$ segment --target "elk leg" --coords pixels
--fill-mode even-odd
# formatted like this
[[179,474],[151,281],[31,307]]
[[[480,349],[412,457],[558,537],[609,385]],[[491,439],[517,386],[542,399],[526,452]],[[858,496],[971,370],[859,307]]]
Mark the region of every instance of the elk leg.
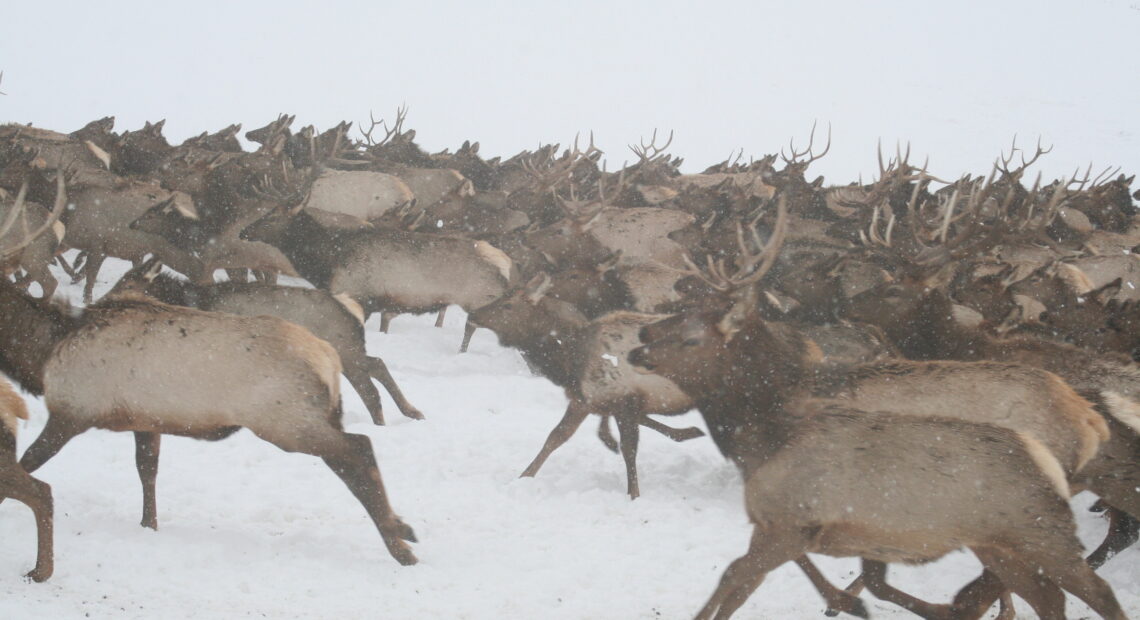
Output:
[[598,436],[601,441],[611,452],[618,453],[619,449],[616,439],[613,437],[609,422],[611,416],[606,414],[601,416],[601,418],[598,429]]
[[145,432],[135,432],[136,460],[136,467],[142,487],[143,497],[143,516],[140,524],[144,527],[157,530],[156,483],[161,439],[161,435],[157,433]]
[[384,333],[388,333],[391,320],[394,315],[393,313],[385,311],[381,311],[380,332]]
[[447,310],[446,306],[439,310],[434,326],[437,328],[442,328],[444,324],[444,321]]
[[468,350],[470,342],[477,327],[469,320],[465,323],[464,334],[461,344],[460,353],[464,353]]
[[676,442],[681,442],[704,436],[704,432],[700,429],[696,427],[691,427],[680,429],[669,426],[646,415],[640,419],[640,424],[650,429],[658,432],[668,438]]
[[988,570],[994,573],[1006,587],[1021,596],[1034,610],[1042,620],[1064,620],[1065,597],[1063,591],[1045,575],[1022,562],[1022,558],[996,549],[979,549],[973,549],[975,554]]
[[55,277],[51,274],[46,264],[38,264],[25,268],[32,281],[37,282],[41,287],[41,299],[46,300],[50,300],[58,286],[58,282]]
[[334,454],[318,454],[361,503],[377,527],[390,554],[400,565],[411,565],[417,563],[417,558],[405,541],[416,542],[415,532],[393,513],[383,484],[370,441],[367,436],[342,433],[343,447]]
[[226,268],[224,270],[229,281],[243,283],[248,282],[249,270],[244,268]]
[[878,598],[902,607],[923,618],[930,620],[940,620],[949,616],[951,610],[951,606],[932,604],[905,593],[891,586],[886,582],[887,566],[885,562],[863,559],[862,564],[862,577],[868,591]]
[[[1001,598],[1003,606],[1009,601],[1009,595],[1005,585],[995,573],[987,569],[980,576],[960,590],[955,596],[951,606],[953,618],[970,620],[981,618],[991,607],[995,599]],[[1008,602],[1008,607],[1012,611],[1012,603]]]
[[79,260],[81,255],[77,256],[76,265],[74,266],[68,263],[68,261],[61,255],[55,255],[54,260],[71,280],[73,284],[78,282],[82,277],[79,272],[78,267]]
[[53,414],[49,411],[49,419],[43,430],[28,448],[20,460],[19,465],[29,474],[35,471],[58,453],[61,448],[74,437],[86,429],[64,421],[63,416]]
[[826,616],[834,616],[841,612],[846,613],[862,618],[870,618],[865,605],[860,599],[831,584],[805,554],[794,560],[808,578],[827,604]]
[[1108,505],[1106,515],[1109,520],[1109,529],[1104,540],[1096,550],[1088,556],[1087,561],[1093,569],[1097,569],[1122,550],[1127,548],[1140,539],[1140,521],[1127,513]]
[[1043,572],[1058,586],[1074,595],[1107,620],[1123,620],[1127,618],[1119,604],[1112,589],[1081,557],[1079,542],[1074,540],[1075,552],[1069,557],[1063,557],[1058,560],[1051,558],[1044,558],[1034,565],[1044,567],[1044,571],[1034,571],[1034,573]]
[[369,357],[371,365],[371,376],[377,379],[393,399],[401,413],[407,417],[420,420],[424,419],[424,415],[406,399],[381,357]]
[[356,364],[345,363],[343,370],[344,375],[360,397],[369,413],[374,425],[385,425],[380,394],[371,380],[371,376],[366,369],[359,368]]
[[89,254],[83,269],[85,280],[83,291],[83,300],[85,304],[91,303],[93,296],[93,289],[95,285],[98,273],[107,255],[91,251]]
[[748,552],[733,561],[724,572],[718,585],[710,599],[696,616],[696,620],[717,620],[729,618],[762,582],[767,573],[783,564],[804,554],[807,549],[809,541],[805,533],[797,528],[789,531],[766,531],[755,525]]
[[550,455],[554,451],[568,440],[580,426],[589,412],[583,403],[577,400],[572,400],[566,410],[563,417],[549,435],[539,453],[519,477],[534,477]]
[[636,458],[639,442],[640,414],[622,414],[614,415],[618,429],[620,450],[625,464],[627,479],[627,491],[631,499],[639,498],[639,486],[636,465]]
[[37,582],[43,582],[53,574],[53,503],[50,485],[32,477],[14,462],[0,466],[0,497],[10,497],[25,504],[32,510],[37,526],[37,558],[35,567],[25,577]]

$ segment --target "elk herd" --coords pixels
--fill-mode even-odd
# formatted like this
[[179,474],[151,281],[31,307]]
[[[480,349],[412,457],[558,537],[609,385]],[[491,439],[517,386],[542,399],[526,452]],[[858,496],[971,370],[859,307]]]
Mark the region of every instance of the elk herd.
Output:
[[[283,450],[319,456],[359,500],[397,562],[414,565],[414,532],[392,508],[369,438],[342,429],[339,374],[358,392],[374,423],[385,424],[376,378],[407,418],[422,419],[380,359],[365,351],[364,320],[380,312],[382,330],[400,313],[441,313],[454,304],[468,313],[462,352],[476,329],[488,329],[567,395],[566,411],[522,476],[533,476],[591,413],[599,415],[598,438],[624,459],[629,497],[641,493],[636,459],[642,427],[681,442],[705,435],[700,427],[676,428],[651,416],[699,411],[714,445],[740,470],[753,534],[746,553],[730,564],[697,618],[729,618],[756,589],[769,571],[791,560],[801,567],[833,612],[867,616],[860,589],[926,618],[978,618],[1000,599],[1002,617],[1011,617],[1010,592],[1023,598],[1042,618],[1063,618],[1066,591],[1106,618],[1126,617],[1112,590],[1093,570],[1140,538],[1140,230],[1129,177],[1090,169],[1048,183],[1029,169],[1048,149],[1026,153],[1014,143],[985,175],[940,180],[898,148],[871,183],[828,185],[807,176],[808,166],[830,149],[815,144],[746,162],[737,157],[689,175],[667,151],[673,136],[631,146],[637,161],[610,173],[593,142],[543,146],[505,160],[482,158],[477,142],[432,155],[419,148],[402,108],[393,123],[375,121],[354,140],[347,122],[321,133],[285,115],[244,135],[259,148],[243,151],[238,124],[170,146],[160,122],[117,134],[109,117],[67,134],[16,124],[0,128],[0,371],[27,393],[43,396],[49,416],[44,430],[17,460],[15,434],[27,408],[12,386],[0,379],[0,496],[24,501],[35,513],[39,545],[33,581],[53,574],[51,487],[30,476],[75,436],[91,428],[134,432],[144,527],[157,528],[155,485],[163,433],[219,441],[243,427]],[[927,603],[888,584],[887,562],[924,563],[964,547],[973,552],[985,570],[947,603]],[[1082,489],[1096,494],[1111,526],[1103,543],[1085,559],[1068,499]],[[863,574],[845,590],[832,585],[806,554],[861,557]],[[101,264],[109,255],[135,264],[103,298],[92,299]],[[83,308],[54,301],[53,263],[85,287]],[[278,285],[278,275],[304,278],[312,287]]]

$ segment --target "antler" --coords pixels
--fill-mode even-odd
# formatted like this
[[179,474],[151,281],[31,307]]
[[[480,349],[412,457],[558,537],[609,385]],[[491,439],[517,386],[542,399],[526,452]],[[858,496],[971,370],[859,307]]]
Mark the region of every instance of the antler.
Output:
[[[408,109],[406,103],[397,108],[396,120],[391,128],[389,129],[385,120],[377,121],[370,109],[370,125],[369,130],[364,131],[361,124],[360,130],[368,146],[380,146],[389,142],[393,137],[397,137],[402,134],[402,127],[407,115]],[[373,141],[372,134],[377,126],[382,126],[385,132],[385,136],[378,142]]]
[[[541,150],[530,157],[521,159],[521,164],[524,170],[535,178],[539,186],[547,190],[552,190],[563,181],[570,179],[577,165],[584,160],[603,152],[594,145],[594,135],[592,130],[589,135],[589,143],[585,151],[579,150],[579,140],[580,134],[576,134],[572,148],[565,153],[559,162],[555,162],[550,154],[545,157],[546,161],[544,169],[535,162],[542,154]],[[551,151],[556,152],[557,147]]]
[[[67,205],[67,200],[64,176],[65,172],[61,170],[56,173],[57,183],[57,194],[53,208],[49,216],[41,226],[27,235],[15,245],[0,251],[0,260],[7,259],[19,253],[47,230],[52,227],[62,214]],[[29,182],[25,180],[18,192],[15,203],[5,220],[0,226],[0,238],[4,237],[11,229],[20,213],[26,208],[25,197]]]
[[639,140],[640,146],[628,145],[631,151],[639,157],[639,163],[644,165],[654,163],[669,156],[664,152],[670,145],[674,137],[674,133],[671,129],[668,139],[661,147],[656,147],[657,131],[655,127],[649,144],[645,144],[643,140]]
[[1016,133],[1012,140],[1010,152],[1008,157],[999,154],[1001,165],[995,164],[1002,173],[1004,177],[1015,180],[1019,180],[1024,171],[1038,159],[1042,155],[1051,152],[1052,146],[1044,150],[1041,146],[1040,136],[1037,143],[1036,152],[1027,162],[1023,154],[1021,158],[1022,165],[1013,172],[1009,171],[1008,167],[1013,158],[1014,152],[1018,150],[1016,146]]
[[682,256],[687,267],[683,270],[675,270],[688,275],[695,276],[716,290],[726,292],[748,286],[761,280],[773,266],[785,239],[788,226],[786,203],[786,198],[781,195],[777,203],[777,216],[767,243],[762,242],[755,227],[758,221],[758,217],[749,223],[748,228],[751,238],[757,247],[757,251],[750,250],[745,240],[744,228],[738,221],[737,226],[737,241],[740,251],[740,256],[735,273],[729,275],[724,259],[714,261],[710,255],[706,257],[707,266],[703,269],[697,265],[687,253]]
[[[799,164],[805,167],[827,154],[831,145],[831,125],[829,122],[827,143],[823,151],[817,155],[813,154],[814,134],[818,122],[814,122],[809,137],[809,143],[804,151],[800,152],[796,151],[794,145],[794,137],[789,143],[789,147],[792,155],[790,159],[783,154],[783,149],[781,149],[780,155],[787,165]],[[802,162],[798,159],[806,155],[811,157],[807,160]]]

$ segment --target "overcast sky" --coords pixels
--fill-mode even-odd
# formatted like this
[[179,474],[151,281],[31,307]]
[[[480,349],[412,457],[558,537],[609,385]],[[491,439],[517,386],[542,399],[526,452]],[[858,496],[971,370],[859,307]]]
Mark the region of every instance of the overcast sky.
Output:
[[0,119],[69,132],[104,114],[117,116],[117,132],[164,118],[171,142],[238,121],[250,130],[285,112],[297,115],[297,124],[327,128],[338,121],[390,117],[402,102],[411,108],[407,123],[428,150],[453,149],[466,138],[480,140],[483,155],[508,155],[543,142],[569,142],[576,132],[593,130],[613,169],[632,156],[625,146],[656,129],[677,131],[671,151],[685,157],[687,170],[699,170],[743,147],[745,156],[775,152],[791,138],[803,145],[814,120],[833,127],[833,151],[812,168],[838,184],[875,172],[875,142],[911,141],[917,157],[930,153],[934,173],[983,172],[1015,133],[1030,148],[1039,136],[1055,149],[1042,163],[1045,174],[1060,175],[1079,165],[1119,165],[1134,174],[1140,162],[1140,0],[994,2],[608,2],[512,3],[377,2],[265,3],[179,2],[166,9],[149,2],[10,2],[2,9]]

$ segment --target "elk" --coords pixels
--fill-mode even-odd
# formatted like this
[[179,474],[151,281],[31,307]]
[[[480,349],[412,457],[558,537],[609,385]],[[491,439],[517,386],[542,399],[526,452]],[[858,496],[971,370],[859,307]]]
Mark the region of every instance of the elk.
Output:
[[406,399],[381,358],[368,356],[365,349],[363,322],[364,314],[359,305],[346,295],[333,295],[325,290],[241,282],[231,282],[208,285],[198,285],[161,273],[162,265],[157,259],[151,259],[126,273],[108,295],[137,290],[167,304],[246,316],[272,315],[302,326],[334,347],[339,355],[345,376],[360,396],[375,424],[382,425],[384,420],[380,396],[372,382],[373,377],[384,386],[404,415],[413,419],[423,419],[423,414]]
[[143,526],[157,527],[154,493],[161,433],[218,441],[243,428],[288,452],[299,452],[320,457],[364,506],[392,556],[403,565],[417,562],[406,541],[416,542],[413,531],[391,509],[368,437],[343,432],[339,388],[340,362],[335,349],[300,326],[269,316],[247,317],[176,307],[131,294],[104,300],[78,315],[55,306],[40,304],[0,278],[0,369],[31,393],[43,396],[50,416],[45,428],[19,460],[25,471],[34,472],[77,435],[92,428],[135,432],[136,460],[144,495]]
[[[448,236],[380,229],[336,230],[323,226],[302,208],[280,209],[246,229],[242,237],[267,242],[281,249],[302,276],[316,286],[337,294],[346,294],[361,303],[366,312],[422,313],[437,312],[451,305],[457,305],[469,312],[492,302],[503,294],[516,277],[512,261],[505,253],[486,242]],[[468,324],[464,340],[468,341],[475,326]]]
[[[723,268],[699,275],[722,295],[642,330],[639,338],[650,345],[631,353],[631,361],[652,371],[660,364],[668,365],[668,378],[682,372],[702,376],[705,388],[718,375],[733,375],[735,367],[748,368],[750,387],[735,387],[769,409],[800,399],[829,399],[851,408],[907,416],[927,416],[1001,425],[1035,438],[1057,458],[1064,475],[1072,481],[1108,437],[1107,424],[1093,408],[1055,375],[1030,367],[1008,364],[979,364],[891,361],[864,364],[821,364],[815,343],[791,326],[762,319],[755,285],[767,270],[763,266],[750,273],[750,267],[766,260],[770,266],[782,236],[774,231],[767,251],[746,261],[743,276],[727,278]],[[741,416],[713,419],[706,415],[713,436],[721,450],[749,476],[748,462],[740,457],[753,446],[738,444],[755,438],[730,432],[743,424]],[[866,572],[872,592],[929,618],[942,611],[885,585],[885,567],[871,562]]]
[[49,579],[54,570],[53,555],[53,501],[50,485],[32,477],[18,464],[16,457],[16,437],[18,420],[28,420],[28,413],[24,402],[7,381],[0,377],[0,499],[10,497],[22,502],[32,510],[37,524],[37,558],[35,568],[25,576],[38,583]]
[[614,312],[590,321],[570,304],[546,295],[553,282],[544,272],[492,303],[469,314],[469,323],[495,331],[502,345],[519,349],[531,367],[564,390],[570,402],[562,419],[551,432],[539,453],[522,473],[522,477],[533,477],[551,454],[571,437],[589,413],[611,416],[617,421],[620,438],[620,450],[625,462],[628,494],[634,499],[640,495],[636,463],[640,425],[646,425],[679,441],[703,434],[696,428],[677,431],[648,418],[648,414],[682,414],[692,409],[692,402],[672,384],[660,378],[632,373],[624,357],[635,344],[637,331],[661,316],[626,312]]

